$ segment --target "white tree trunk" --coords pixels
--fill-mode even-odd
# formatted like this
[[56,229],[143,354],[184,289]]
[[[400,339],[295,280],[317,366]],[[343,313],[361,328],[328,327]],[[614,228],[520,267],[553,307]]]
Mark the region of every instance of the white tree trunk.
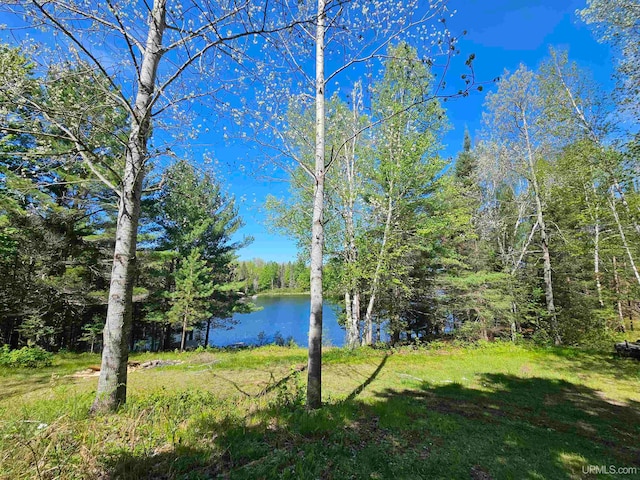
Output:
[[131,130],[127,145],[125,164],[125,171],[120,199],[116,230],[116,237],[106,320],[103,336],[103,347],[101,368],[96,397],[91,411],[113,410],[126,401],[127,367],[132,316],[132,298],[136,259],[137,231],[148,140],[150,133],[150,109],[158,65],[162,56],[162,42],[165,26],[166,0],[155,0],[149,19],[149,27],[146,45],[138,81],[134,110],[131,120]]
[[620,198],[621,202],[623,205],[627,213],[636,232],[636,233],[640,234],[640,225],[635,220],[634,216],[630,210],[630,208],[625,196],[624,191],[621,187],[617,178],[613,173],[609,173],[612,179],[613,185]]
[[[572,107],[575,112],[579,122],[584,130],[588,133],[589,138],[600,147],[601,152],[605,153],[601,140],[591,124],[584,114],[583,110],[577,102],[571,90],[566,82],[556,58],[554,54],[556,72],[568,97]],[[621,187],[618,179],[614,172],[607,164],[607,162],[603,162],[605,170],[611,179],[612,184],[620,198],[621,202],[630,218],[636,232],[640,235],[640,226],[631,213],[630,208],[625,196],[624,191]]]
[[598,300],[600,307],[604,307],[604,303],[603,299],[601,279],[600,268],[599,246],[600,228],[599,222],[597,219],[595,224],[594,243],[594,276],[595,276]]
[[[590,215],[594,224],[594,276],[596,284],[598,300],[600,307],[604,307],[604,305],[600,267],[600,232],[601,234],[600,217],[597,191],[595,182],[591,180],[591,191],[593,195],[593,213]],[[588,191],[585,187],[585,201],[588,208],[589,208],[589,196]],[[591,177],[593,178],[593,169],[590,167]]]
[[617,257],[613,256],[612,261],[613,265],[614,281],[616,296],[617,311],[620,325],[624,331],[624,319],[622,307],[621,297],[621,293],[619,277],[617,267],[617,263],[616,258]]
[[618,215],[615,204],[615,199],[612,191],[612,197],[610,202],[610,207],[612,211],[616,224],[618,228],[623,247],[629,259],[632,270],[637,281],[640,286],[640,275],[637,269],[634,258],[627,241],[626,236]]
[[354,344],[358,345],[360,341],[360,292],[357,290],[355,290],[352,297],[352,328],[355,336],[354,340]]
[[393,216],[393,204],[392,200],[393,190],[393,181],[390,187],[387,214],[383,236],[375,272],[373,277],[369,300],[365,316],[365,330],[363,338],[363,344],[370,345],[373,343],[373,333],[372,316],[381,274],[382,267],[386,253],[386,247],[390,233],[391,227],[391,223]]
[[348,331],[347,340],[348,345],[352,348],[357,346],[359,342],[359,328],[360,312],[358,282],[357,278],[352,278],[354,274],[354,267],[357,262],[357,248],[355,242],[355,230],[353,218],[354,200],[354,187],[353,183],[354,179],[351,175],[348,179],[349,185],[349,197],[347,207],[345,214],[345,223],[346,259],[347,263],[350,267],[349,274],[348,283],[346,287],[345,297],[347,315],[347,327]]
[[345,309],[347,337],[347,345],[352,348],[354,347],[353,334],[352,324],[351,324],[353,316],[352,313],[352,302],[350,289],[347,287],[344,293]]
[[322,312],[323,302],[322,279],[324,236],[323,214],[324,206],[325,154],[325,79],[324,74],[325,22],[326,18],[325,9],[325,0],[318,0],[318,13],[316,33],[316,82],[315,153],[315,183],[313,203],[310,279],[310,318],[308,344],[308,363],[307,408],[316,409],[321,406],[322,332]]
[[557,320],[557,315],[555,307],[552,280],[552,268],[549,247],[549,239],[544,218],[539,186],[535,169],[533,152],[529,135],[526,117],[526,113],[522,110],[523,129],[527,147],[527,154],[530,172],[534,193],[537,218],[537,223],[540,229],[541,245],[543,253],[543,274],[545,289],[545,299],[555,346],[561,344],[561,338],[559,332]]

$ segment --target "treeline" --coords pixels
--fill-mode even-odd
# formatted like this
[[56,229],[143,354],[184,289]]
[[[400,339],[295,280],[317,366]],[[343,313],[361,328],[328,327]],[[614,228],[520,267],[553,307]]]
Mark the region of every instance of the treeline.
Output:
[[[333,165],[325,184],[327,208],[325,254],[331,279],[324,280],[325,292],[343,298],[343,316],[349,345],[372,344],[380,339],[380,328],[386,328],[392,341],[426,341],[453,335],[464,339],[529,337],[546,344],[607,344],[617,332],[634,329],[640,283],[637,261],[640,250],[638,143],[632,132],[619,131],[612,122],[615,106],[587,72],[554,49],[535,72],[523,66],[514,72],[506,72],[485,100],[483,128],[474,143],[466,131],[462,151],[450,169],[438,153],[447,118],[439,102],[426,96],[433,78],[428,69],[409,46],[390,47],[383,76],[369,88],[371,105],[364,109],[364,88],[354,83],[350,103],[334,96],[327,106],[327,137],[332,152],[324,163]],[[293,177],[290,200],[269,199],[274,224],[304,245],[310,242],[308,223],[311,194],[303,166]],[[288,114],[293,124],[288,140],[300,158],[313,159],[313,146],[307,134],[314,124],[313,110],[295,105]]]
[[255,259],[248,261],[240,261],[236,262],[233,275],[234,281],[241,283],[241,289],[245,294],[250,295],[267,291],[285,291],[293,293],[305,293],[309,291],[309,268],[305,265],[304,261],[288,262],[281,263],[273,262],[266,262],[261,259]]
[[[101,344],[110,282],[124,280],[111,278],[118,200],[118,195],[103,182],[94,181],[96,173],[115,183],[118,166],[123,157],[123,140],[129,133],[125,112],[116,104],[109,105],[108,89],[92,71],[79,65],[58,71],[50,71],[47,78],[36,78],[31,61],[17,50],[2,45],[0,49],[0,62],[4,67],[4,84],[13,88],[0,90],[2,125],[0,136],[0,343],[16,347],[23,345],[37,345],[50,350],[95,350]],[[135,272],[127,287],[133,289],[132,322],[130,345],[152,349],[173,348],[184,341],[187,332],[203,322],[205,327],[222,327],[234,311],[247,309],[240,287],[233,279],[235,250],[242,245],[229,239],[242,225],[233,199],[224,195],[213,174],[180,160],[162,173],[162,179],[154,185],[151,179],[144,185]],[[73,128],[83,129],[88,138],[85,147],[100,150],[101,163],[97,165],[83,161],[76,145],[58,135],[60,128],[72,128],[72,121],[82,117],[87,121]],[[88,97],[99,107],[74,117],[74,112]],[[36,104],[48,106],[46,111],[30,107]],[[181,342],[176,342],[174,332],[181,332]]]
[[[637,137],[611,124],[613,106],[587,72],[556,51],[534,71],[524,67],[506,73],[486,100],[484,126],[474,145],[468,132],[453,169],[438,154],[447,116],[439,101],[427,96],[433,76],[409,45],[390,47],[384,73],[371,88],[371,105],[365,114],[363,85],[355,83],[349,105],[335,95],[327,105],[327,139],[337,146],[326,161],[334,164],[326,183],[327,220],[323,288],[326,294],[344,300],[343,320],[350,345],[375,343],[384,327],[394,342],[432,339],[452,335],[468,339],[528,336],[543,342],[573,344],[607,341],[614,333],[635,329],[639,289],[640,205]],[[130,134],[123,111],[110,101],[94,72],[79,65],[49,73],[53,78],[36,79],[29,59],[16,50],[4,46],[0,51],[13,90],[0,91],[4,127],[0,136],[0,342],[12,346],[39,345],[51,350],[99,348],[105,317],[116,225],[118,194],[107,186],[123,156],[123,138]],[[126,282],[133,291],[131,345],[152,349],[184,347],[188,332],[198,325],[206,329],[205,344],[211,328],[225,328],[233,312],[251,309],[244,297],[269,290],[308,292],[310,271],[304,262],[235,261],[235,252],[241,245],[230,240],[241,225],[233,199],[224,195],[214,176],[182,160],[165,171],[156,185],[152,177],[143,187],[134,277]],[[307,208],[312,199],[302,169],[293,177],[290,201],[268,200],[275,223],[306,245],[310,244]],[[101,164],[86,163],[76,146],[58,135],[81,98],[93,98],[100,106],[82,127],[89,146],[100,152]],[[285,137],[302,158],[312,159],[312,110],[296,103],[288,114],[293,126]],[[97,173],[107,181],[91,180]]]

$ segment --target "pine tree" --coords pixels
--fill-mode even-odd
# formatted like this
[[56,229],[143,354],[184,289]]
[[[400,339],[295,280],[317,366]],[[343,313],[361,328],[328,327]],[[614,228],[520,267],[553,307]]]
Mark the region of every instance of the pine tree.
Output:
[[171,308],[168,315],[171,322],[182,325],[181,351],[185,349],[186,332],[192,329],[195,324],[208,318],[211,314],[211,297],[214,292],[214,285],[210,279],[213,274],[212,270],[208,267],[206,261],[201,258],[201,252],[197,249],[193,249],[183,261],[177,272],[175,290],[171,296]]
[[474,185],[474,177],[477,166],[477,162],[471,151],[472,143],[469,131],[465,128],[463,144],[463,150],[458,157],[455,164],[455,177],[465,186]]

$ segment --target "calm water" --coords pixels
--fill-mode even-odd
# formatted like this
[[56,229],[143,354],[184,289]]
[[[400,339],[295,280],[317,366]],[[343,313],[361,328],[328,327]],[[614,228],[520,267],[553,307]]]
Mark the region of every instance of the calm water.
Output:
[[[226,346],[238,343],[255,344],[261,331],[265,333],[267,342],[272,342],[277,332],[285,338],[292,337],[298,346],[307,346],[308,340],[308,335],[310,300],[308,295],[265,296],[260,295],[254,302],[261,310],[246,314],[234,314],[233,319],[239,322],[230,330],[212,329],[210,333],[209,344],[215,346]],[[341,347],[345,340],[345,331],[337,323],[336,305],[325,302],[323,308],[323,343]]]

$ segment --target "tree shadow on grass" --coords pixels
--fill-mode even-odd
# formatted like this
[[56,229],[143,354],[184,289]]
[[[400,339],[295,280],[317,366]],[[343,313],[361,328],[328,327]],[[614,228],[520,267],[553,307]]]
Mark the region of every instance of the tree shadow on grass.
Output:
[[389,356],[390,355],[386,354],[378,366],[370,376],[360,385],[353,390],[345,400],[346,402],[350,402],[354,400],[359,394],[373,382],[377,377],[386,364]]
[[43,376],[39,377],[14,378],[9,377],[2,380],[1,395],[0,399],[4,400],[23,395],[28,392],[31,393],[35,391],[52,387],[52,380],[51,376]]
[[640,466],[640,447],[637,441],[640,422],[640,403],[610,401],[591,389],[563,381],[498,374],[486,374],[480,377],[482,388],[476,389],[457,384],[443,386],[424,383],[416,388],[402,390],[388,389],[375,391],[364,401],[357,395],[373,382],[385,363],[386,357],[373,374],[345,400],[327,404],[319,411],[308,412],[303,407],[275,405],[255,411],[249,416],[189,425],[199,433],[174,449],[142,455],[125,452],[112,458],[108,465],[111,478],[239,478],[243,479],[278,478],[340,479],[345,478],[388,478],[557,479],[590,478],[583,469],[590,465]]
[[[549,347],[552,355],[547,354],[542,358],[537,360],[554,370],[565,370],[571,373],[582,374],[586,376],[591,375],[595,373],[615,377],[620,379],[640,381],[640,361],[634,359],[622,357],[612,351],[610,352],[597,352],[587,351],[570,348]],[[557,357],[562,361],[556,361]]]

